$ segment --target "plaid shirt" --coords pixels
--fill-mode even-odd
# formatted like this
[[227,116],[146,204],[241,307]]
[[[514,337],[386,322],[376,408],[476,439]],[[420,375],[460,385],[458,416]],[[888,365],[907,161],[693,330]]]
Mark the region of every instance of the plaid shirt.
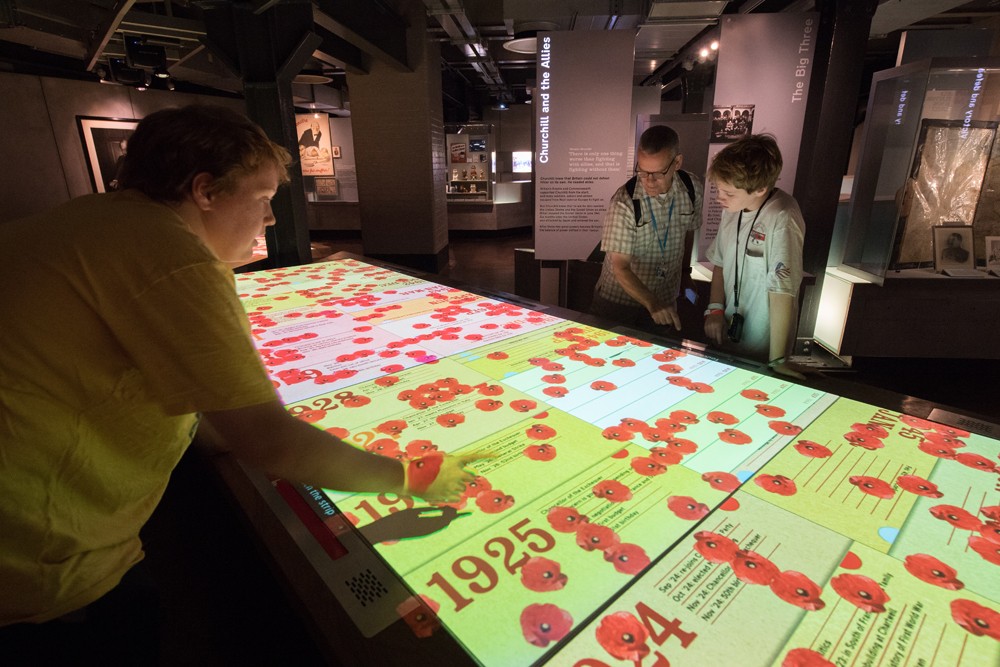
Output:
[[693,206],[684,183],[675,175],[670,189],[664,197],[647,196],[641,181],[637,182],[633,198],[641,201],[642,218],[639,225],[636,224],[633,204],[624,185],[615,192],[604,218],[601,247],[606,255],[596,290],[601,296],[612,302],[641,307],[620,285],[615,278],[611,263],[610,252],[630,255],[632,271],[647,288],[668,304],[673,304],[679,291],[685,238],[686,232],[698,229],[701,225],[703,190],[700,181],[692,175],[695,197]]

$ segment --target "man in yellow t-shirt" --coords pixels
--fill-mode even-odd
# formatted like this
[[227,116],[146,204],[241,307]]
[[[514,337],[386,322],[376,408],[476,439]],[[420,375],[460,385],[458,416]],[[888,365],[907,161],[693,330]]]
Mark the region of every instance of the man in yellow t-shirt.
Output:
[[[270,201],[286,178],[290,155],[245,117],[217,106],[193,106],[151,113],[136,129],[119,176],[119,192],[80,197],[33,218],[0,225],[0,313],[0,539],[0,662],[12,656],[9,650],[45,650],[70,638],[87,638],[86,650],[108,651],[109,659],[140,660],[114,652],[128,630],[87,624],[118,598],[129,600],[120,581],[143,556],[138,533],[161,497],[170,474],[189,443],[199,414],[222,436],[234,455],[275,475],[340,490],[405,493],[414,490],[400,461],[363,452],[288,414],[281,405],[252,344],[229,266],[249,261],[256,237],[274,222]],[[419,496],[429,500],[453,499],[473,475],[464,469],[470,457],[446,456],[435,479],[421,480]]]

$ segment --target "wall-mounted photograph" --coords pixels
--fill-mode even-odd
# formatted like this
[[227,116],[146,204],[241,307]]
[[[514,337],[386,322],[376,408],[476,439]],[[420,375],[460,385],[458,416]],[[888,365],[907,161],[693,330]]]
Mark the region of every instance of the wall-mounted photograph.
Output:
[[711,143],[730,143],[752,134],[754,110],[755,105],[750,104],[721,106],[714,107],[712,115],[711,136]]
[[467,144],[463,142],[455,142],[450,144],[450,161],[453,163],[466,163],[466,156]]
[[76,116],[85,157],[94,192],[101,193],[117,189],[117,173],[127,152],[127,142],[139,121],[132,119],[120,119],[86,116]]
[[969,226],[960,226],[941,225],[933,227],[933,240],[935,264],[935,271],[941,271],[959,268],[974,269],[975,264],[973,250],[973,228]]

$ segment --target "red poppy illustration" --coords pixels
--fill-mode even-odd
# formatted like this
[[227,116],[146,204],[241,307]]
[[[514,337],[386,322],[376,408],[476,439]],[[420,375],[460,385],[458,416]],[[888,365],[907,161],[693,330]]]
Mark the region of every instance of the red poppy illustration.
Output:
[[739,479],[734,475],[730,473],[721,471],[709,472],[702,474],[701,479],[709,483],[712,488],[726,492],[731,492],[737,489],[740,484]]
[[730,563],[734,575],[743,582],[759,585],[769,585],[773,579],[779,575],[780,571],[776,565],[764,556],[752,551],[739,549]]
[[[418,598],[421,603],[405,614],[399,614],[417,637],[424,638],[431,636],[440,626],[436,613],[441,605],[427,596],[422,595]],[[401,613],[401,609],[408,600],[397,607],[397,613]]]
[[766,393],[760,390],[756,389],[746,389],[742,391],[741,390],[740,395],[748,399],[756,401],[766,401],[770,398]]
[[596,497],[605,499],[614,502],[623,502],[631,499],[634,496],[628,486],[616,480],[604,480],[593,486],[593,492]]
[[935,557],[928,554],[910,554],[904,560],[904,566],[910,574],[925,582],[950,590],[957,590],[964,587],[963,582],[957,579],[957,571]]
[[580,525],[590,522],[588,518],[578,512],[575,508],[559,506],[555,506],[548,510],[546,516],[551,527],[558,532],[567,533],[576,532]]
[[486,355],[488,359],[495,360],[500,360],[507,359],[509,355],[507,353],[500,351],[496,351]]
[[932,423],[932,428],[935,432],[957,438],[963,438],[968,437],[972,434],[968,431],[944,424]]
[[754,484],[771,493],[775,493],[781,496],[793,496],[799,490],[795,485],[795,480],[789,478],[782,475],[757,475],[753,480]]
[[896,494],[891,485],[880,479],[869,476],[857,475],[849,477],[849,482],[863,492],[873,496],[885,499],[891,499]]
[[542,381],[551,384],[561,384],[565,383],[566,379],[564,375],[558,374],[550,374],[541,377]]
[[979,531],[982,526],[982,522],[977,517],[966,510],[957,506],[944,504],[932,507],[929,511],[936,518],[946,521],[953,526],[962,530]]
[[492,484],[484,477],[478,476],[466,484],[466,487],[463,493],[464,497],[475,497],[480,493],[492,489]]
[[674,410],[669,415],[669,419],[672,421],[684,424],[695,424],[699,423],[697,416],[692,412],[685,410]]
[[739,445],[743,445],[751,442],[752,440],[748,435],[736,429],[726,429],[718,433],[719,439],[730,444]]
[[658,460],[648,457],[634,457],[631,461],[631,466],[635,472],[641,475],[650,477],[659,475],[665,473],[667,469],[665,465]]
[[815,442],[807,440],[799,440],[793,447],[798,453],[808,457],[817,458],[826,458],[832,456],[832,451],[825,446]]
[[876,581],[864,575],[846,573],[835,576],[830,582],[835,591],[845,600],[862,610],[868,612],[880,613],[885,611],[885,604],[890,598]]
[[494,384],[493,385],[487,384],[478,387],[478,391],[481,395],[488,396],[495,396],[503,394],[504,390],[502,386]]
[[564,365],[554,362],[548,362],[541,365],[541,369],[552,372],[556,372],[565,370]]
[[492,399],[482,399],[475,402],[475,407],[482,411],[491,412],[496,410],[503,406],[503,402]]
[[344,428],[335,426],[325,429],[326,432],[329,433],[342,440],[347,438],[350,436],[350,432]]
[[594,382],[590,386],[592,390],[599,391],[614,391],[618,387],[613,383],[607,381],[599,380]]
[[538,357],[528,359],[528,363],[535,366],[541,366],[549,362],[547,358]]
[[956,449],[962,448],[966,446],[966,443],[962,440],[954,436],[944,433],[933,432],[924,434],[926,440],[935,444]]
[[923,419],[903,414],[905,415],[900,415],[900,421],[912,427],[926,431],[934,429],[935,423]]
[[964,629],[975,636],[987,636],[1000,642],[1000,613],[993,609],[981,605],[971,600],[965,599],[957,599],[952,601],[950,606],[953,620]]
[[617,426],[605,428],[602,432],[602,434],[606,439],[624,442],[630,440],[634,434],[633,431]]
[[521,582],[528,589],[537,592],[549,592],[562,589],[565,585],[568,579],[567,575],[563,574],[559,563],[544,557],[536,556],[527,560],[521,568]]
[[698,447],[697,443],[691,440],[682,438],[670,438],[665,442],[665,446],[672,451],[678,452],[684,455],[693,453],[697,451]]
[[1000,521],[1000,505],[995,505],[993,506],[985,506],[981,507],[979,511],[985,516],[989,519],[993,521]]
[[686,431],[688,422],[671,418],[666,419],[665,418],[657,419],[654,425],[657,430],[672,433]]
[[542,392],[543,393],[550,397],[556,398],[560,398],[565,396],[568,394],[568,390],[563,387],[557,386],[550,386],[543,389]]
[[436,422],[443,427],[448,428],[453,428],[465,422],[465,416],[459,413],[448,413],[439,416],[436,418]]
[[429,440],[424,440],[414,440],[408,443],[405,449],[407,454],[412,457],[418,457],[438,450],[438,447]]
[[364,446],[365,451],[389,457],[393,457],[401,453],[399,445],[395,440],[387,438],[382,438],[373,441]]
[[868,434],[876,438],[883,439],[889,436],[888,431],[883,427],[879,425],[871,423],[856,423],[851,426],[851,430],[856,432]]
[[353,395],[341,400],[341,405],[346,408],[351,408],[362,407],[370,403],[371,399],[365,396],[359,395]]
[[783,435],[796,435],[802,431],[801,427],[786,421],[776,420],[768,421],[768,426],[777,433]]
[[680,356],[684,356],[676,354],[674,350],[664,350],[664,351],[653,354],[651,358],[656,361],[667,362],[676,360]]
[[657,446],[651,448],[649,451],[649,457],[665,466],[674,465],[680,462],[683,457],[682,453],[665,447]]
[[707,561],[717,563],[729,563],[735,558],[739,548],[737,544],[728,537],[709,531],[699,531],[693,535],[696,541],[694,547]]
[[686,388],[697,393],[714,393],[714,388],[710,385],[706,383],[702,382],[691,382]]
[[632,431],[637,431],[650,427],[644,420],[628,417],[623,417],[620,422],[620,426],[621,426]]
[[787,412],[783,409],[776,406],[765,404],[759,404],[754,407],[758,413],[766,417],[771,417],[778,418],[783,417]]
[[508,509],[514,505],[514,498],[499,490],[492,489],[479,493],[476,497],[476,505],[484,512],[490,514],[496,514]]
[[876,450],[884,447],[882,440],[874,436],[856,431],[851,431],[843,436],[851,445],[863,448],[869,450]]
[[718,424],[731,425],[738,423],[738,419],[729,413],[718,411],[712,411],[707,414],[706,418],[709,422]]
[[667,506],[678,517],[685,520],[696,520],[700,519],[708,514],[709,510],[707,505],[697,501],[693,498],[689,496],[669,496],[667,500]]
[[914,475],[902,475],[897,478],[896,482],[900,488],[908,492],[927,497],[938,498],[942,497],[943,493],[939,491],[937,485],[921,477]]
[[954,459],[956,455],[956,451],[953,448],[939,445],[927,440],[923,440],[917,447],[923,452],[939,458],[948,459]]
[[528,399],[519,399],[510,402],[509,405],[514,411],[524,413],[532,411],[537,407],[537,403],[535,401]]
[[633,360],[626,358],[619,358],[612,361],[612,365],[619,367],[633,367],[637,364]]
[[545,647],[550,643],[560,641],[569,631],[573,625],[572,616],[566,611],[553,604],[531,604],[524,609],[520,616],[520,623],[525,640],[534,646]]
[[983,523],[983,525],[980,529],[980,532],[985,539],[995,542],[1000,544],[1000,522],[994,521],[988,521]]
[[674,375],[667,378],[667,382],[671,384],[676,386],[687,387],[691,385],[692,381],[685,376]]
[[525,432],[529,438],[537,440],[546,440],[555,437],[557,434],[556,430],[549,426],[536,423],[527,428]]
[[797,648],[788,652],[782,662],[780,667],[835,667],[834,663],[827,660],[819,653],[807,648]]
[[395,436],[399,435],[407,426],[407,422],[404,420],[389,420],[372,429],[375,431],[386,435]]
[[621,543],[604,550],[604,559],[612,563],[616,571],[623,574],[636,575],[649,565],[650,560],[644,549],[638,545],[627,543]]
[[995,565],[1000,565],[1000,543],[983,537],[972,535],[969,539],[968,543],[970,548],[980,555],[982,558]]
[[821,588],[806,575],[800,572],[788,570],[780,573],[771,580],[770,585],[772,592],[784,601],[809,611],[818,611],[825,607],[824,601],[820,598]]
[[555,447],[551,444],[543,443],[544,444],[530,445],[524,449],[524,453],[528,458],[537,461],[552,461],[556,456],[557,452]]
[[620,543],[620,538],[611,528],[597,524],[587,523],[580,524],[576,532],[576,544],[588,552],[594,550],[603,551],[615,545]]
[[633,615],[627,612],[616,612],[601,619],[595,633],[598,643],[613,657],[620,660],[629,660],[637,665],[649,654],[650,650],[646,642],[648,638],[648,632],[644,625]]
[[646,441],[651,442],[664,442],[674,433],[669,430],[646,427],[639,430],[639,432]]
[[658,368],[663,371],[667,373],[676,374],[683,372],[684,368],[679,365],[675,364],[661,364]]
[[997,473],[998,469],[997,464],[989,459],[973,452],[961,452],[954,455],[954,460],[968,467],[976,469],[984,470],[991,473]]

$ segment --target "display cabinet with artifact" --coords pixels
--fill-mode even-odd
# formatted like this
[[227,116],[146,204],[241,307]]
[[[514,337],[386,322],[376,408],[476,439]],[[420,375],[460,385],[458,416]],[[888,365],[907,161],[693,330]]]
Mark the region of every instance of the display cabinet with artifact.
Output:
[[1000,235],[1000,75],[1000,58],[945,58],[920,61],[874,74],[846,228],[837,231],[844,237],[843,258],[827,271],[815,333],[816,340],[835,353],[848,356],[1000,357],[1000,338],[993,314],[1000,305],[1000,279],[988,274],[986,237]]
[[449,202],[466,201],[477,203],[484,203],[493,201],[493,148],[491,144],[492,125],[464,125],[447,128],[446,140],[447,170],[446,191]]

